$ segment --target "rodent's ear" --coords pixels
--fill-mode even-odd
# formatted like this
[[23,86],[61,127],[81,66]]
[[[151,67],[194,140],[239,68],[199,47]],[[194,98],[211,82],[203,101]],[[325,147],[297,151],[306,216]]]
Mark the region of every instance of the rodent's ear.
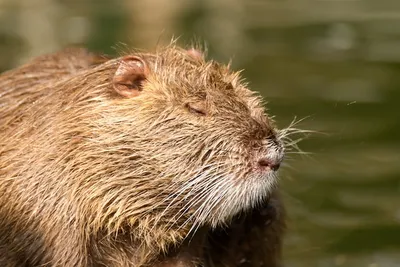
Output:
[[147,79],[148,69],[146,62],[142,58],[135,56],[127,56],[121,59],[120,64],[114,76],[112,81],[113,87],[117,93],[123,96],[130,98],[138,96],[142,90],[143,81]]
[[188,48],[187,52],[191,57],[197,60],[201,60],[200,61],[204,60],[204,55],[200,50],[193,48],[189,49]]

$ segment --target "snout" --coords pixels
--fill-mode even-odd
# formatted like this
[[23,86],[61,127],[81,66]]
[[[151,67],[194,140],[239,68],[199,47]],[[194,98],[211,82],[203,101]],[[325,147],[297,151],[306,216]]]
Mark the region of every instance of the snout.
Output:
[[277,171],[281,165],[282,162],[284,157],[284,150],[282,144],[275,140],[265,140],[267,141],[263,142],[263,147],[258,151],[257,151],[255,159],[255,165],[257,169],[263,172],[272,171]]

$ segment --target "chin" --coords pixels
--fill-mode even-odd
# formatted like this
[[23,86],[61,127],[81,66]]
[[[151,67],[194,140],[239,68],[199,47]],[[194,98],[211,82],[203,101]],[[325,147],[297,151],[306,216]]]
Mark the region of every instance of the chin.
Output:
[[[248,212],[268,201],[271,193],[276,186],[277,179],[275,170],[268,173],[254,173],[242,178],[239,182],[231,177],[225,177],[232,182],[226,183],[218,189],[218,197],[215,192],[211,192],[210,196],[202,203],[204,207],[203,211],[199,212],[196,220],[206,222],[213,228],[224,226],[230,223],[235,216],[239,214]],[[211,207],[205,207],[209,201],[207,199],[212,199],[213,201],[209,203]]]

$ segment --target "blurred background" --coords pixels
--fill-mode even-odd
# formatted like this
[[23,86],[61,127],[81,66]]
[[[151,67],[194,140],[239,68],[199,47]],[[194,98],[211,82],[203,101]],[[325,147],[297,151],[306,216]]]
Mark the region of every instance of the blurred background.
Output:
[[225,62],[232,58],[234,69],[245,69],[244,74],[254,90],[260,91],[268,101],[268,107],[281,128],[288,126],[294,118],[303,119],[297,127],[324,133],[311,135],[299,144],[303,151],[311,153],[307,156],[290,154],[281,175],[282,187],[289,214],[289,229],[285,242],[285,262],[288,267],[335,266],[358,267],[400,266],[400,112],[399,108],[400,96],[400,0],[174,0],[0,0],[0,72],[24,62],[34,56],[59,49],[70,44],[83,44],[92,50],[117,55],[120,48],[133,47],[151,50],[161,43],[168,43],[172,36],[180,37],[179,42],[184,45],[195,39],[208,45],[209,57]]

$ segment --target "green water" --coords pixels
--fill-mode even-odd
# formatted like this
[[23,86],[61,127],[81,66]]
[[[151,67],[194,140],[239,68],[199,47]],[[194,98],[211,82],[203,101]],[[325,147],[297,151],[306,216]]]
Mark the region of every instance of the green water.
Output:
[[245,69],[244,74],[254,90],[261,91],[268,102],[267,106],[281,128],[288,126],[293,119],[297,117],[299,128],[316,131],[299,144],[304,154],[288,154],[280,177],[289,216],[289,229],[286,237],[284,253],[287,266],[296,267],[310,266],[383,267],[400,266],[400,56],[400,5],[397,0],[374,1],[370,0],[360,1],[247,1],[234,0],[216,1],[135,1],[133,6],[131,1],[55,1],[45,0],[34,2],[0,0],[0,69],[7,69],[31,56],[56,49],[72,42],[84,44],[95,50],[117,53],[113,46],[119,42],[152,49],[160,39],[168,40],[169,34],[182,35],[180,42],[185,44],[195,36],[208,41],[209,56],[226,62],[233,55],[233,66],[238,69]]

